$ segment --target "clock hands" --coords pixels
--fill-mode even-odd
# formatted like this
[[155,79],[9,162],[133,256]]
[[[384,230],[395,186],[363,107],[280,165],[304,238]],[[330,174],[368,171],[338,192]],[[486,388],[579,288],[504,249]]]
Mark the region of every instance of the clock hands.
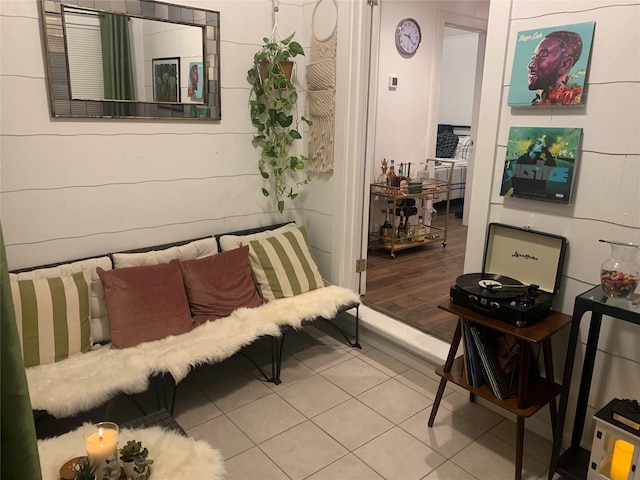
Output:
[[405,33],[402,34],[407,37],[411,41],[412,45],[415,45],[415,43],[411,37],[411,36]]

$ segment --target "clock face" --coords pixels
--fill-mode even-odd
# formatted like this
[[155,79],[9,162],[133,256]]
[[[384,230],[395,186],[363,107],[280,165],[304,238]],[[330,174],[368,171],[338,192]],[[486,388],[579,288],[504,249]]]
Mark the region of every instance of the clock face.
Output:
[[414,19],[407,18],[399,22],[396,31],[396,46],[399,52],[403,55],[413,55],[419,47],[421,40],[421,33],[419,25]]

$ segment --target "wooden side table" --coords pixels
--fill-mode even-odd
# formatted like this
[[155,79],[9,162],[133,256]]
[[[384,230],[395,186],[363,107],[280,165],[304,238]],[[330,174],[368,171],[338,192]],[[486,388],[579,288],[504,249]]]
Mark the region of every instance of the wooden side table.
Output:
[[[524,442],[524,420],[534,414],[548,404],[550,408],[552,428],[555,428],[557,408],[554,398],[560,394],[561,386],[554,381],[551,342],[551,337],[571,322],[571,316],[553,311],[546,317],[533,325],[522,327],[517,327],[504,321],[485,316],[468,308],[450,302],[445,305],[437,305],[441,309],[447,311],[459,317],[457,325],[448,355],[444,365],[436,369],[436,373],[442,377],[434,402],[428,424],[429,428],[433,425],[447,382],[450,381],[470,391],[472,401],[476,395],[504,408],[517,416],[515,471],[515,479],[520,480],[522,476],[522,461]],[[462,334],[462,318],[483,326],[510,335],[522,341],[519,368],[518,391],[516,396],[503,400],[495,396],[487,384],[480,387],[474,387],[469,384],[463,370],[463,356],[456,357]],[[532,345],[541,345],[543,349],[545,377],[529,380],[529,358]]]

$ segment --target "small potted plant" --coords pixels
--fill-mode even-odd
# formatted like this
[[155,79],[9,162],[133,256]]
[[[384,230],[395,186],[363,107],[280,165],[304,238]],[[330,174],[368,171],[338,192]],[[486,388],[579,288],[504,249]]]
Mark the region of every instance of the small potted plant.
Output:
[[115,454],[109,458],[106,465],[103,470],[102,476],[102,480],[120,480],[121,476],[121,465],[116,454]]
[[150,466],[153,462],[153,460],[148,459],[148,449],[142,447],[142,443],[135,440],[130,440],[120,450],[120,459],[122,462],[126,477],[135,480],[142,480],[147,479],[150,475]]
[[306,155],[291,155],[289,151],[294,141],[303,138],[297,129],[300,122],[311,124],[303,115],[299,121],[295,116],[295,111],[298,95],[291,78],[290,70],[293,65],[292,59],[298,55],[304,55],[304,50],[298,42],[292,40],[295,33],[282,40],[264,38],[264,44],[254,56],[254,65],[247,71],[248,79],[252,86],[250,97],[250,112],[252,124],[258,130],[253,139],[254,144],[262,149],[258,165],[261,176],[271,182],[271,188],[261,188],[264,196],[275,195],[278,211],[283,212],[285,198],[293,199],[297,197],[296,189],[302,185],[310,182],[310,176],[300,174],[305,167]]
[[75,480],[96,480],[96,476],[97,464],[90,461],[88,457],[84,456],[79,458],[77,462],[70,468],[75,475]]

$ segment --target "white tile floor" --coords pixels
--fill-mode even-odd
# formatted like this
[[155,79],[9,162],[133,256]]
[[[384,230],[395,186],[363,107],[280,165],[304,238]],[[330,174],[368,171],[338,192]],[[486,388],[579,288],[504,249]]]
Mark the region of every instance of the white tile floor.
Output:
[[[191,437],[207,441],[222,452],[230,480],[474,480],[514,479],[515,423],[480,405],[468,402],[468,396],[448,387],[432,428],[426,426],[438,384],[436,380],[398,361],[380,350],[364,344],[362,350],[348,347],[341,338],[336,338],[313,326],[307,326],[300,332],[287,332],[280,386],[260,381],[257,369],[243,357],[238,355],[221,364],[197,368],[179,387],[175,417]],[[551,447],[550,441],[526,431],[523,480],[546,479]],[[246,350],[263,365],[269,366],[267,344],[259,342]]]

